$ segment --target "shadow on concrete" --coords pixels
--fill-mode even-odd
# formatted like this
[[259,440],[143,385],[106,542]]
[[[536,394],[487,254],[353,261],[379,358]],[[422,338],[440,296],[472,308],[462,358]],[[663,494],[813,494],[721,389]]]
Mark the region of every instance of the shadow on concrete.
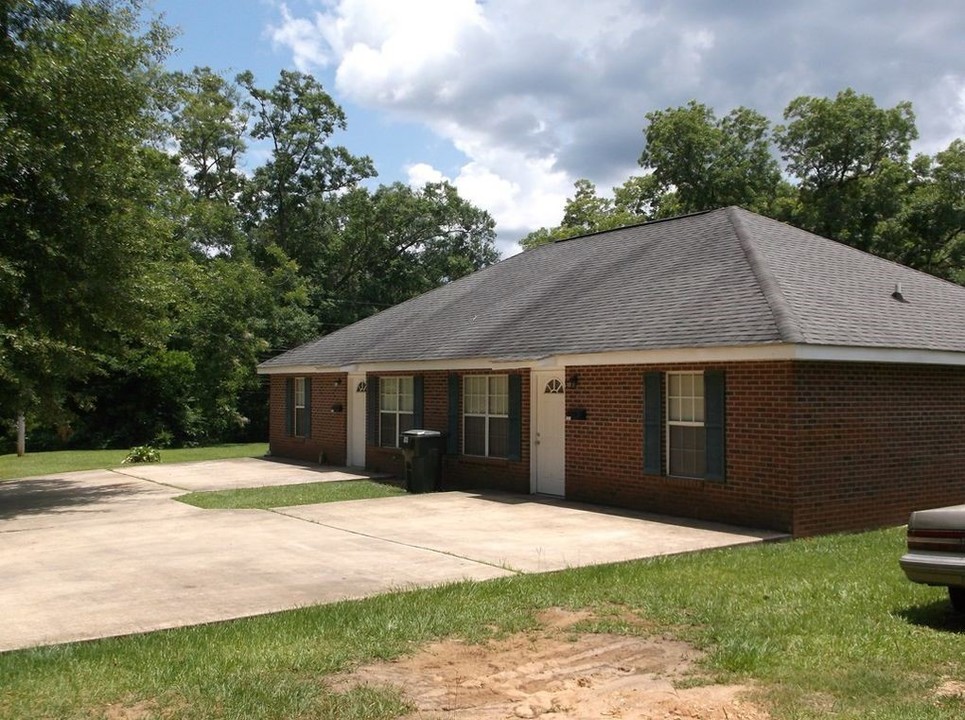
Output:
[[718,531],[727,530],[739,533],[751,532],[762,537],[765,542],[782,542],[791,540],[790,534],[768,529],[741,527],[722,522],[657,514],[643,511],[568,500],[546,495],[525,495],[499,491],[491,491],[471,490],[475,498],[484,501],[510,505],[537,504],[566,508],[614,517],[645,520],[650,522],[693,529]]
[[374,472],[363,468],[333,465],[324,465],[308,461],[272,456],[264,456],[251,459],[268,463],[298,467],[307,470],[318,473],[340,472],[374,480],[382,480],[396,478],[392,473]]
[[945,599],[897,610],[895,614],[911,624],[942,632],[958,634],[965,634],[965,613],[958,613],[952,609],[949,600]]
[[0,520],[12,519],[20,516],[69,511],[94,504],[110,498],[138,493],[139,489],[130,483],[123,482],[101,485],[84,484],[68,480],[52,478],[40,478],[38,479],[5,481],[0,486]]

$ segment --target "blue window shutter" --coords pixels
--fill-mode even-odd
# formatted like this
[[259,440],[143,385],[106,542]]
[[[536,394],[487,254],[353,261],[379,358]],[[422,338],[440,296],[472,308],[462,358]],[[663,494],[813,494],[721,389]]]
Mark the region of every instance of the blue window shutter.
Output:
[[294,396],[294,378],[285,378],[284,403],[285,433],[288,437],[293,435],[293,418]]
[[422,375],[416,375],[413,379],[413,429],[424,429],[424,379]]
[[508,459],[518,461],[521,457],[521,420],[522,398],[522,379],[520,375],[509,375],[508,381]]
[[722,370],[705,371],[704,378],[705,404],[706,462],[706,479],[710,480],[723,481],[725,477],[726,458],[725,451],[725,396],[725,376]]
[[375,446],[379,445],[377,429],[379,425],[379,397],[380,381],[378,377],[368,376],[366,384],[366,444],[370,446]]
[[663,466],[661,437],[662,417],[662,372],[647,372],[644,377],[644,470],[645,474],[661,475]]
[[455,373],[450,373],[448,377],[448,422],[447,453],[454,455],[458,454],[459,448],[459,439],[458,435],[459,425],[459,376]]
[[305,400],[305,420],[303,432],[305,437],[311,437],[311,385],[312,387],[311,378],[305,378],[304,382]]

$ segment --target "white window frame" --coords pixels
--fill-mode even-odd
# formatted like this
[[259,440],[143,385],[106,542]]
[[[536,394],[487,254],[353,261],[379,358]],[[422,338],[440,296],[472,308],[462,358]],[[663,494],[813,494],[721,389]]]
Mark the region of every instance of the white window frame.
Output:
[[[404,415],[412,417],[414,423],[414,376],[384,376],[379,378],[379,390],[378,443],[380,447],[396,448],[400,447],[401,420]],[[382,436],[382,417],[385,413],[395,415],[395,422],[396,432],[391,444],[384,443]],[[394,408],[386,408],[383,404],[386,398],[394,398]],[[395,387],[394,392],[386,393],[386,386],[394,383]],[[409,409],[403,409],[403,401],[405,397],[409,398]],[[403,385],[407,380],[408,392],[403,392]]]
[[304,417],[301,423],[299,423],[300,411],[303,416],[306,408],[306,377],[296,377],[293,384],[292,415],[292,432],[295,437],[300,437],[305,435],[305,429],[302,425],[307,424],[308,419]]
[[[463,404],[462,441],[463,453],[474,457],[494,457],[503,458],[508,457],[508,448],[507,455],[491,455],[490,438],[490,422],[492,418],[506,419],[508,424],[509,412],[509,374],[481,374],[479,375],[464,375],[462,399]],[[465,417],[477,417],[484,418],[485,448],[485,455],[474,455],[466,452],[466,426]],[[484,412],[468,412],[471,381],[476,381],[485,378]],[[492,412],[492,380],[500,380],[503,384],[503,391],[499,394],[504,396],[503,405],[505,413]]]
[[[667,371],[666,412],[665,422],[666,428],[666,464],[665,471],[668,476],[695,478],[701,478],[705,475],[680,475],[671,473],[672,459],[671,427],[688,427],[705,428],[706,416],[706,389],[703,371]],[[686,376],[700,379],[700,395],[695,394],[696,382],[691,385],[694,390],[689,394],[680,393],[674,396],[674,385],[673,378],[682,378]],[[675,413],[675,400],[679,403],[679,410]],[[686,402],[692,403],[689,413],[687,410]],[[698,399],[700,404],[698,413],[697,404]],[[680,416],[674,419],[674,415]]]

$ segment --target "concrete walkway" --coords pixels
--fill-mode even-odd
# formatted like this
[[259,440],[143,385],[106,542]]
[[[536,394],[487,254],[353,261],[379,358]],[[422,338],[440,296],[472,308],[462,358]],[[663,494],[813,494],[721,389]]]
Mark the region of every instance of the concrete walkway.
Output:
[[463,579],[483,580],[524,572],[536,572],[781,538],[777,533],[693,522],[516,495],[452,492],[262,510],[201,510],[172,499],[188,491],[341,480],[365,477],[351,472],[252,459],[141,466],[0,482],[0,651],[210,622]]

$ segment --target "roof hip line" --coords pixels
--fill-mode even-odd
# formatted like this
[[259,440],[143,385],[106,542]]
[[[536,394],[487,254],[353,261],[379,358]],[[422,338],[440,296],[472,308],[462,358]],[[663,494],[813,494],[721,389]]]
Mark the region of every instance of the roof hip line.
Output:
[[728,207],[725,211],[735,231],[741,247],[760,286],[766,301],[771,310],[776,325],[783,341],[791,343],[806,343],[806,339],[788,302],[778,282],[753,244],[736,207]]

